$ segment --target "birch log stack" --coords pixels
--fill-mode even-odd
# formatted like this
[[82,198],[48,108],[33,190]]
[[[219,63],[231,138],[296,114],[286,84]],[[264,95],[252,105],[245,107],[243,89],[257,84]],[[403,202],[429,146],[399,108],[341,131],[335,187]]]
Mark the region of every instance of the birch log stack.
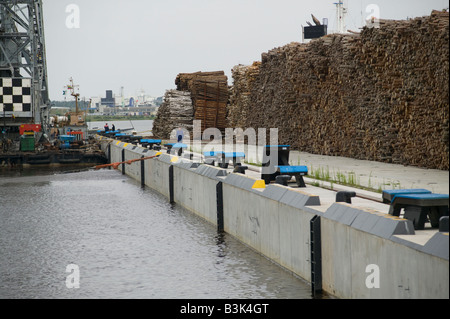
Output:
[[190,92],[187,92],[175,90],[168,90],[165,95],[163,103],[158,109],[157,116],[153,124],[153,135],[160,138],[169,139],[172,131],[179,127],[185,128],[190,132],[192,132],[193,126],[193,121],[194,113],[191,96]]
[[254,84],[253,82],[258,78],[261,62],[254,62],[253,65],[249,66],[240,65],[236,66],[232,69],[234,84],[230,91],[230,102],[228,114],[228,119],[229,127],[236,127],[241,128],[246,126],[246,120],[253,115],[249,113],[249,109],[251,102],[251,93],[250,91]]
[[363,28],[362,33],[332,34],[306,44],[292,43],[262,54],[262,61],[247,67],[237,66],[232,71],[234,83],[231,93],[228,118],[230,127],[255,128],[278,128],[280,144],[289,144],[295,149],[316,154],[340,156],[445,170],[449,168],[449,12],[433,11],[430,16],[421,17],[406,21],[380,21],[380,28]]

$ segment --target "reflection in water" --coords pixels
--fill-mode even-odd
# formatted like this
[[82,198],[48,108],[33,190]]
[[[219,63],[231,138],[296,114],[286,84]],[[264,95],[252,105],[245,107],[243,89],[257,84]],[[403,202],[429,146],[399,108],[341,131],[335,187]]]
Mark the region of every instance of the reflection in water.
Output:
[[48,175],[64,174],[68,174],[86,171],[90,171],[90,164],[79,164],[75,169],[73,165],[67,166],[62,165],[58,166],[50,166],[44,165],[37,167],[21,167],[19,166],[14,168],[2,167],[0,165],[0,179],[11,177],[27,177],[38,176],[40,177]]
[[[148,189],[142,189],[138,183],[112,170],[93,171],[83,170],[64,174],[53,171],[41,176],[25,173],[21,175],[0,175],[0,298],[87,298],[230,299],[262,298],[267,299],[311,299],[310,285],[292,275],[225,233],[218,234],[215,227],[177,205],[170,205],[165,197]],[[66,267],[70,264],[78,265],[80,270],[80,289],[70,289],[66,288]]]
[[227,253],[227,250],[225,238],[225,233],[223,232],[221,232],[217,234],[216,239],[216,244],[218,248],[218,252],[217,256],[220,258],[226,257]]

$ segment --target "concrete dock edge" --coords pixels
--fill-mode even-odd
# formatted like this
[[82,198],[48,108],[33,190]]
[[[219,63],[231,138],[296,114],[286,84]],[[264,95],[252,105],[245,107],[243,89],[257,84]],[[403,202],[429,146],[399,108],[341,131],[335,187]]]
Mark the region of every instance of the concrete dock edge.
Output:
[[[145,185],[169,198],[170,197],[169,168],[173,169],[173,201],[216,226],[222,219],[224,231],[305,280],[311,281],[310,221],[316,216],[321,216],[322,290],[339,298],[360,299],[449,299],[449,233],[438,233],[424,244],[419,243],[412,222],[392,217],[358,205],[336,203],[326,206],[318,195],[308,188],[300,190],[279,185],[269,185],[264,189],[254,189],[256,179],[242,174],[229,173],[222,169],[163,154],[158,158],[145,161]],[[110,162],[120,162],[123,149],[126,160],[155,155],[156,151],[146,151],[113,141],[108,143],[102,140],[105,151],[111,154]],[[125,173],[140,182],[142,169],[139,161],[126,166]],[[217,183],[221,183],[222,200],[221,207],[223,216],[218,217]],[[371,285],[371,279],[378,274],[379,285]]]

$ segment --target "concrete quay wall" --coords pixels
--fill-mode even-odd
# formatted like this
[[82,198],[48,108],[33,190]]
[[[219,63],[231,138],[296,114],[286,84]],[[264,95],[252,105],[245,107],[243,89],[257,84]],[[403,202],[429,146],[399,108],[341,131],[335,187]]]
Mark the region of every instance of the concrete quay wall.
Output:
[[[412,247],[393,240],[394,235],[389,238],[377,236],[340,222],[336,222],[325,217],[322,221],[322,254],[323,288],[330,293],[344,298],[357,299],[361,298],[374,299],[432,299],[449,298],[449,285],[448,276],[449,266],[448,259],[432,255],[417,247]],[[365,284],[373,270],[370,265],[378,265],[380,277],[379,289],[368,289]],[[442,249],[448,249],[448,236],[439,233],[432,240],[437,240],[443,243],[447,242]],[[366,213],[374,217],[373,213]],[[383,223],[380,219],[379,224]]]
[[[138,162],[124,165],[124,173],[167,197],[175,203],[202,217],[210,223],[219,227],[220,219],[217,211],[223,211],[223,230],[286,269],[307,281],[311,281],[311,231],[310,220],[320,215],[321,225],[321,235],[322,282],[323,290],[339,298],[358,299],[434,299],[449,298],[449,233],[436,233],[423,245],[417,243],[414,228],[410,221],[392,217],[374,210],[353,205],[338,203],[325,206],[320,197],[307,188],[302,190],[272,184],[264,188],[254,188],[257,179],[245,175],[230,173],[225,170],[169,155],[164,152],[157,158],[144,161],[144,167]],[[155,155],[156,152],[117,141],[102,139],[105,152],[110,153],[110,163],[135,159]],[[218,205],[218,184],[221,184],[220,193],[224,205]],[[170,170],[172,170],[172,191]]]

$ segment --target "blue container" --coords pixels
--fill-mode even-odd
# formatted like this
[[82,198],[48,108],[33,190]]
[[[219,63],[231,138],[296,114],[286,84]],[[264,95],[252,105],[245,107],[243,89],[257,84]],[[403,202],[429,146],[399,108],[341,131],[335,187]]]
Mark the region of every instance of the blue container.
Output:
[[62,135],[58,138],[62,141],[67,142],[71,142],[75,141],[76,137],[77,136],[66,135]]
[[70,147],[70,142],[64,142],[66,143],[62,143],[60,146],[60,149],[70,149],[71,145]]

